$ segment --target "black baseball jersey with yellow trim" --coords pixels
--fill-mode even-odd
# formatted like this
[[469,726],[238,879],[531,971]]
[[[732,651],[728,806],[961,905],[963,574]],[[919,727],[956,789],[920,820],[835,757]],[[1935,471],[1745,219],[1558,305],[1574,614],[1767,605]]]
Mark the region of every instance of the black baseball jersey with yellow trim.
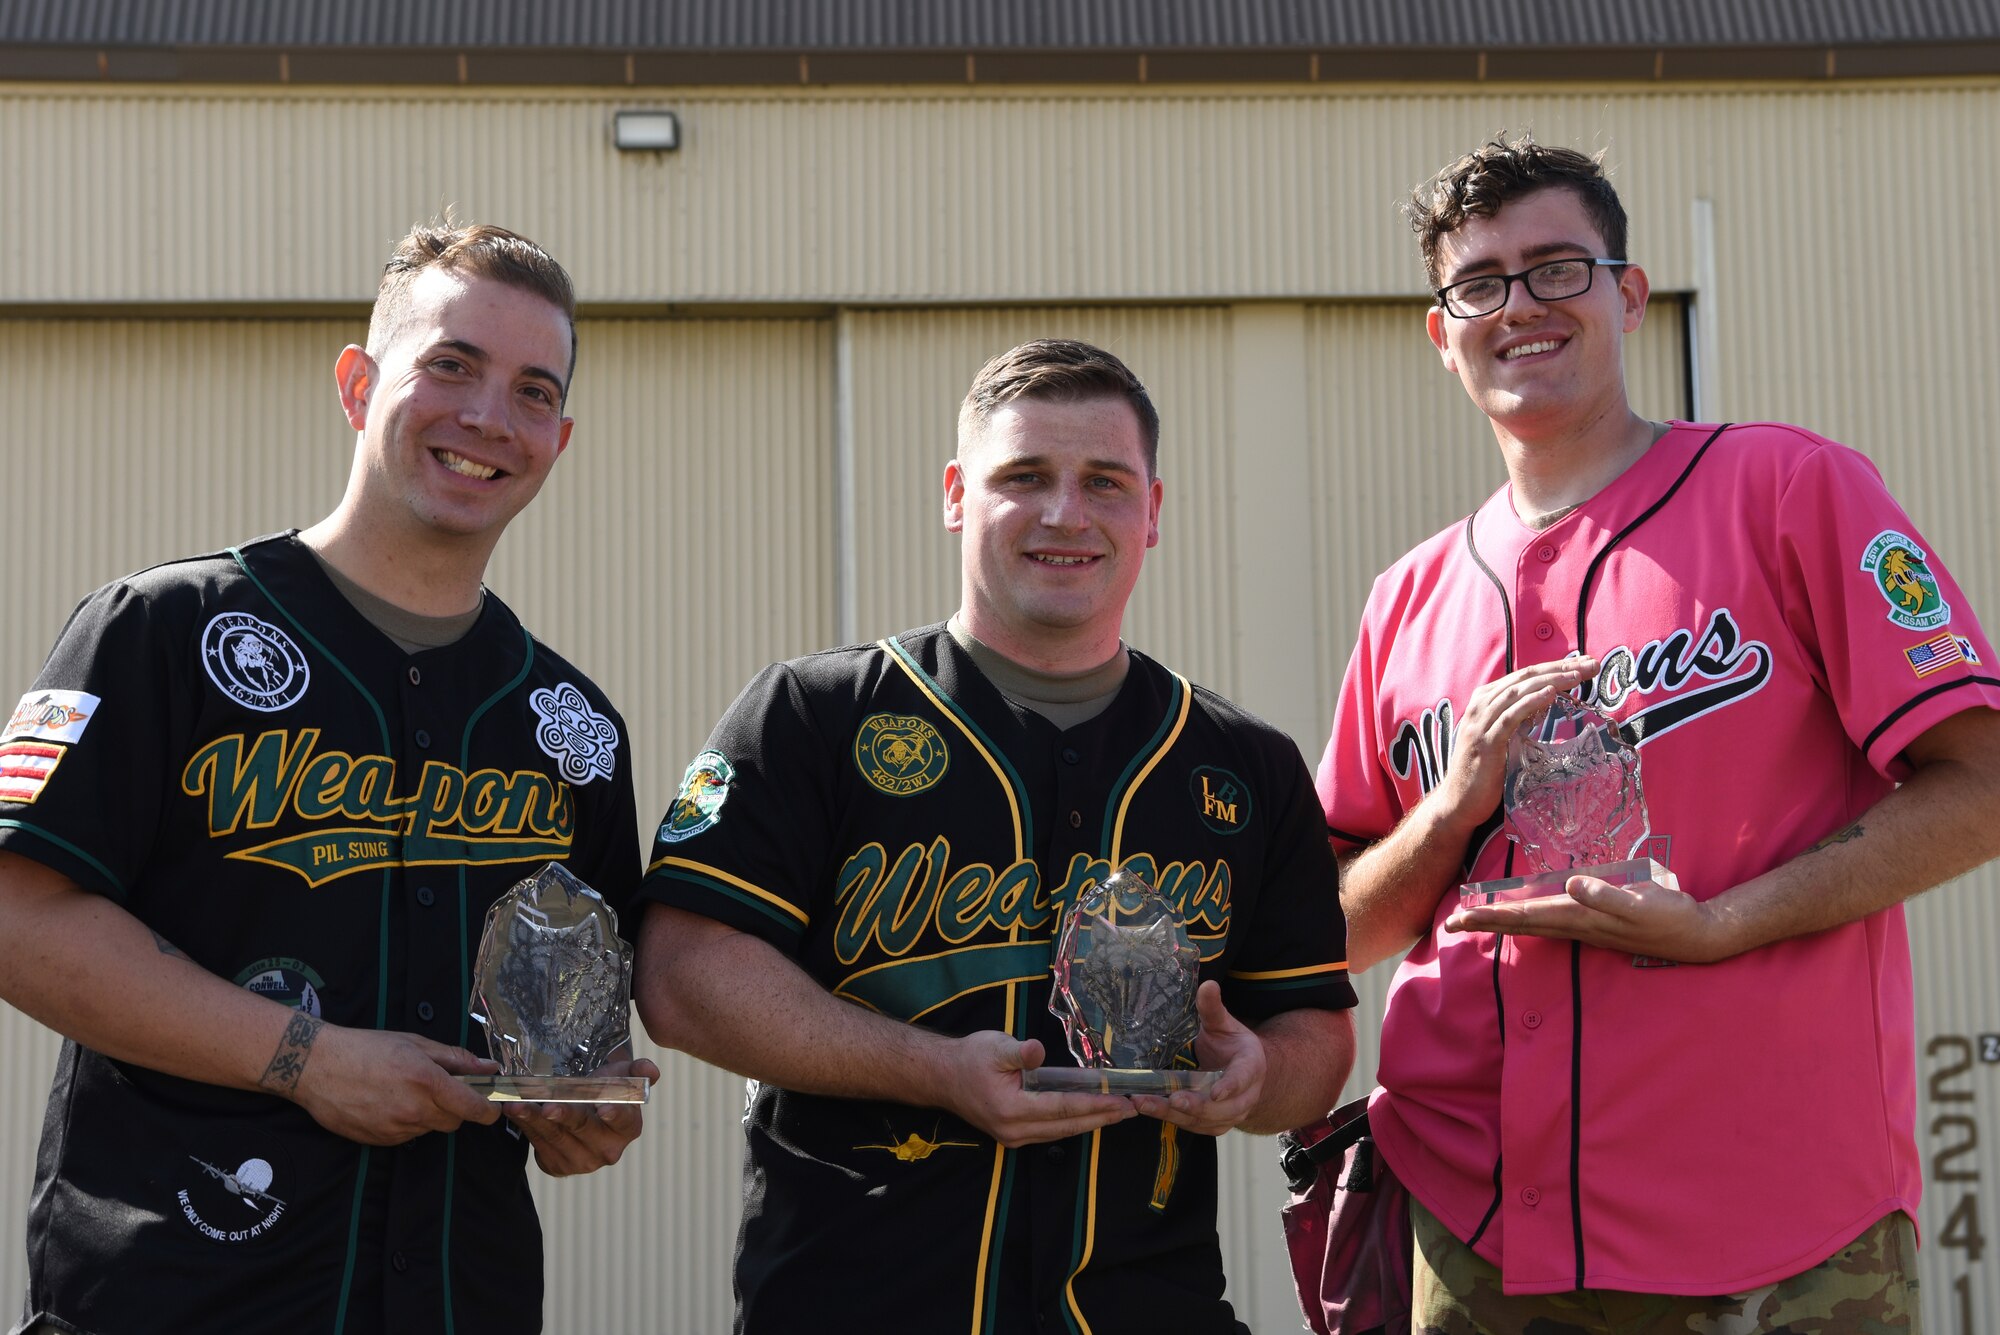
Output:
[[[126,908],[209,971],[341,1025],[406,1031],[485,1052],[485,1034],[467,1019],[470,962],[489,903],[541,863],[559,861],[628,912],[640,871],[627,736],[619,716],[587,678],[535,641],[491,594],[474,629],[452,646],[407,655],[353,610],[293,534],[151,569],[109,586],[82,602],[7,729],[7,745],[47,749],[53,762],[0,790],[0,847],[44,863]],[[523,1169],[528,1148],[505,1121],[374,1149],[332,1136],[287,1100],[167,1077],[66,1042],[44,1124],[29,1222],[29,1316],[44,1315],[96,1333],[219,1330],[490,1332],[540,1328],[540,1231]]]
[[[1290,1009],[1351,1007],[1334,866],[1308,771],[1290,739],[1137,652],[1119,696],[1101,716],[1066,731],[1004,699],[940,625],[867,646],[835,650],[768,668],[745,689],[694,762],[658,834],[642,897],[706,915],[768,940],[844,1000],[952,1035],[994,1029],[1042,1040],[1052,1064],[1073,1064],[1060,1023],[1049,1013],[1051,947],[1061,908],[1116,865],[1142,870],[1179,908],[1232,1013],[1249,1024]],[[944,1111],[756,1086],[747,1109],[746,1208],[738,1252],[739,1328],[758,1333],[809,1328],[834,1315],[850,1328],[917,1331],[1233,1332],[1217,1239],[1215,1142],[1142,1117],[1063,1142],[1011,1151]]]

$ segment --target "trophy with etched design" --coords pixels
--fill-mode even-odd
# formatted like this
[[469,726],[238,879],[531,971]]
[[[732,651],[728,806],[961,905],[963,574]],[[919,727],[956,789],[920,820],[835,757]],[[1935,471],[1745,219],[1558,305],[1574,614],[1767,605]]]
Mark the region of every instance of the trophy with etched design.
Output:
[[1668,840],[1651,834],[1641,781],[1639,752],[1602,713],[1561,695],[1545,713],[1524,724],[1510,740],[1503,794],[1503,829],[1529,870],[1527,875],[1463,884],[1459,890],[1465,907],[1562,894],[1568,878],[1582,874],[1620,886],[1648,882],[1679,889],[1667,866]]
[[618,936],[616,913],[599,894],[561,866],[551,862],[501,895],[486,917],[476,963],[469,1013],[486,1028],[493,1058],[501,1063],[501,1074],[458,1077],[493,1101],[644,1104],[651,1086],[644,1076],[603,1076],[591,1074],[628,1046],[633,948]]
[[1220,1079],[1221,1072],[1171,1068],[1175,1058],[1200,1031],[1195,1005],[1200,959],[1178,911],[1142,875],[1123,869],[1085,890],[1068,912],[1055,951],[1050,1011],[1062,1020],[1077,1067],[1040,1067],[1023,1073],[1024,1089],[1160,1094],[1182,1089],[1206,1089]]

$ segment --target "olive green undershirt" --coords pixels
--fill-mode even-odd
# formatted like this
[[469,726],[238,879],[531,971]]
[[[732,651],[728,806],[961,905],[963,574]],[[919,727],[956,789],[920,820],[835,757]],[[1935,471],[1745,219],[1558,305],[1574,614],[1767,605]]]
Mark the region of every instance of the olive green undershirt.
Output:
[[318,552],[308,548],[330,581],[363,618],[408,654],[447,646],[463,638],[478,620],[485,596],[482,588],[479,603],[468,612],[446,616],[426,616],[403,609],[365,590],[324,560]]
[[1122,641],[1111,658],[1099,666],[1070,674],[1046,674],[1020,665],[973,637],[954,613],[946,628],[957,644],[973,659],[975,665],[1009,700],[1044,717],[1060,729],[1067,730],[1093,718],[1107,709],[1120,690],[1129,670],[1129,655]]

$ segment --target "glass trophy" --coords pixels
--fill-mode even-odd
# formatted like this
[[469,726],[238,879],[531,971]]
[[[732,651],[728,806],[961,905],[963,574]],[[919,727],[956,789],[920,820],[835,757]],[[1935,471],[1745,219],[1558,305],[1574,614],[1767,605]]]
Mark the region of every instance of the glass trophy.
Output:
[[486,917],[475,966],[470,1015],[486,1028],[491,1054],[503,1067],[499,1074],[458,1077],[493,1101],[644,1104],[651,1086],[645,1076],[602,1076],[591,1074],[622,1053],[628,1043],[633,948],[618,936],[616,913],[599,894],[558,864],[549,863],[497,899]]
[[1048,1009],[1063,1023],[1077,1067],[1042,1067],[1022,1073],[1024,1089],[1159,1094],[1212,1087],[1222,1072],[1170,1068],[1175,1056],[1191,1043],[1200,1029],[1195,1003],[1200,957],[1177,910],[1142,876],[1123,869],[1086,889],[1066,916],[1053,961],[1054,986]]
[[1529,870],[1527,875],[1463,884],[1459,891],[1465,907],[1562,894],[1568,878],[1583,874],[1618,886],[1650,882],[1679,889],[1667,866],[1668,840],[1651,834],[1641,781],[1639,752],[1602,713],[1565,696],[1558,696],[1546,713],[1524,724],[1509,741],[1503,793],[1503,829]]

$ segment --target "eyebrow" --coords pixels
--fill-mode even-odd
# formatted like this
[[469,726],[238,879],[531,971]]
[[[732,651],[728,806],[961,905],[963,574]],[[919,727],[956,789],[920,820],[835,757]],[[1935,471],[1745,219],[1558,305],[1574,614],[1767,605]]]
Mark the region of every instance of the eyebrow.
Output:
[[[1591,247],[1576,241],[1559,240],[1536,244],[1522,250],[1523,259],[1530,262],[1527,267],[1533,267],[1533,263],[1569,252],[1581,252],[1587,255],[1595,253]],[[1470,261],[1451,271],[1442,286],[1448,286],[1466,276],[1483,276],[1472,272],[1478,270],[1501,271],[1503,267],[1497,259],[1483,258]]]
[[[1050,462],[1047,456],[1036,454],[1025,454],[1005,457],[994,464],[992,471],[996,473],[1016,469],[1046,469]],[[1089,458],[1083,461],[1083,466],[1087,471],[1115,473],[1133,477],[1141,476],[1140,470],[1121,460],[1113,458]]]
[[[464,339],[445,339],[434,345],[435,349],[455,351],[470,358],[483,362],[490,362],[490,354],[478,345]],[[522,375],[545,381],[561,396],[566,394],[566,388],[560,376],[547,368],[531,365],[523,368]]]

